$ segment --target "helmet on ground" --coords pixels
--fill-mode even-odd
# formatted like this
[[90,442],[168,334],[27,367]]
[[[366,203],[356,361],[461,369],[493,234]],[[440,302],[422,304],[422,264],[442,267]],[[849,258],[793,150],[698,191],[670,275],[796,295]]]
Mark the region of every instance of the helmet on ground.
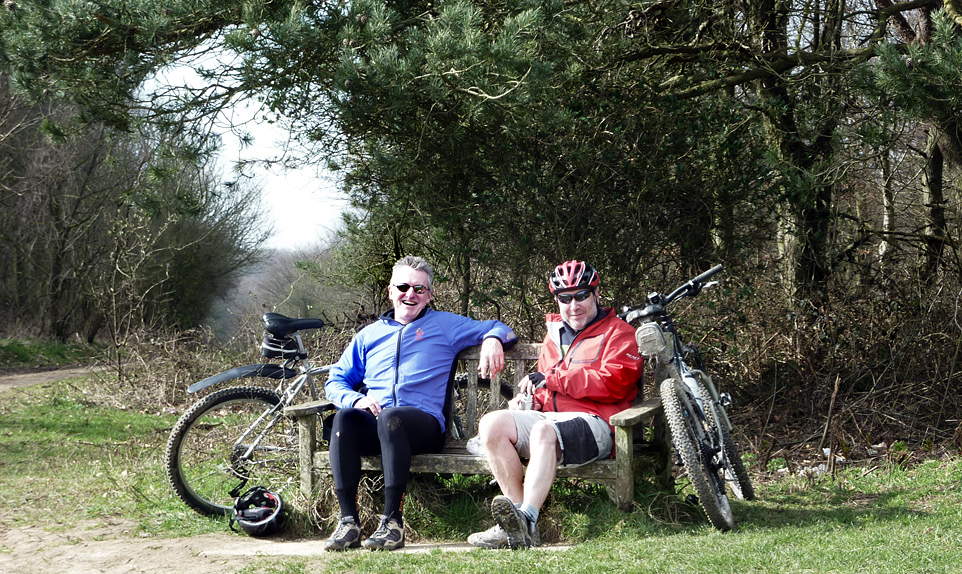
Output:
[[268,490],[262,486],[255,486],[248,490],[237,499],[234,506],[234,514],[230,521],[230,528],[234,530],[233,523],[237,523],[243,531],[252,536],[265,536],[275,533],[280,527],[283,515],[283,501],[279,495]]
[[558,265],[551,274],[549,280],[549,288],[552,294],[555,295],[562,291],[581,288],[597,288],[600,283],[600,277],[596,270],[588,264],[584,262],[575,260],[571,260]]

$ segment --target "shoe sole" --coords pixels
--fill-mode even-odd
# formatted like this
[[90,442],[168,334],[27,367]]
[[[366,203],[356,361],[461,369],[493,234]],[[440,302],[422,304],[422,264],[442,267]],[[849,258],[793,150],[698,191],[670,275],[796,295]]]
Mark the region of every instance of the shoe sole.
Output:
[[346,545],[341,545],[332,539],[328,539],[322,548],[326,551],[345,551],[351,549],[358,548],[361,546],[360,531],[358,531],[358,537]]
[[531,542],[530,538],[526,533],[526,522],[523,516],[511,500],[504,496],[497,496],[492,502],[492,513],[499,525],[508,537],[508,545],[512,550],[531,547]]
[[499,549],[507,547],[509,544],[507,540],[502,540],[495,543],[483,542],[468,540],[468,543],[474,546],[479,548],[490,549]]
[[329,551],[342,552],[347,550],[352,549],[360,548],[360,543],[355,543],[345,546],[339,546],[335,545],[329,546],[324,546],[324,551]]
[[361,541],[359,537],[346,545],[341,545],[329,540],[325,544],[322,548],[326,551],[345,551],[350,549],[359,548],[361,547]]
[[369,550],[376,551],[391,551],[403,548],[404,544],[403,538],[398,544],[393,546],[389,547],[385,545],[374,542],[368,543],[366,540],[363,544],[363,547]]

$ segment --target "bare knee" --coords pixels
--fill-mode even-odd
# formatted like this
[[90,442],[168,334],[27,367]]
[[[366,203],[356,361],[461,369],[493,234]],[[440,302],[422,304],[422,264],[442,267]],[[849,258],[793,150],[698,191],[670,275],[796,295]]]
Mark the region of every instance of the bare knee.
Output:
[[560,459],[561,446],[556,432],[554,428],[550,423],[542,421],[535,424],[532,428],[530,436],[530,446],[533,457],[535,452],[553,453]]
[[494,444],[502,441],[517,442],[517,430],[513,417],[506,411],[495,411],[487,414],[482,417],[479,423],[479,435],[483,444]]

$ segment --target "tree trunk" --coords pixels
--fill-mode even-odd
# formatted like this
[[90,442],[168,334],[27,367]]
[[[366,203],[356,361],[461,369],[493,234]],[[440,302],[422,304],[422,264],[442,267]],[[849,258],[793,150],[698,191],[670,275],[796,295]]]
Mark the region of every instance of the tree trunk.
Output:
[[928,132],[928,139],[924,156],[924,167],[922,172],[923,200],[927,209],[926,222],[918,270],[923,281],[930,284],[934,279],[939,269],[945,244],[946,232],[944,185],[944,157],[940,143],[940,130],[933,126]]
[[883,206],[882,239],[878,248],[879,261],[881,270],[884,274],[891,258],[891,244],[888,240],[889,235],[895,230],[896,214],[894,200],[895,194],[892,183],[892,176],[890,156],[891,150],[885,150],[880,156],[880,164],[882,172],[882,194]]

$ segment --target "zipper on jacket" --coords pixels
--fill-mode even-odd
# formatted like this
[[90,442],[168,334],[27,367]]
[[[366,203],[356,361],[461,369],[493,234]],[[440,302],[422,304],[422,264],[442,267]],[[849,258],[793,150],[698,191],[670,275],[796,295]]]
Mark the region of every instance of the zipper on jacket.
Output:
[[399,380],[399,371],[400,361],[401,345],[403,337],[403,332],[407,325],[402,325],[400,330],[398,332],[398,338],[395,357],[395,370],[394,381],[392,385],[392,395],[394,403],[392,406],[396,407],[400,406],[397,394],[397,388]]

